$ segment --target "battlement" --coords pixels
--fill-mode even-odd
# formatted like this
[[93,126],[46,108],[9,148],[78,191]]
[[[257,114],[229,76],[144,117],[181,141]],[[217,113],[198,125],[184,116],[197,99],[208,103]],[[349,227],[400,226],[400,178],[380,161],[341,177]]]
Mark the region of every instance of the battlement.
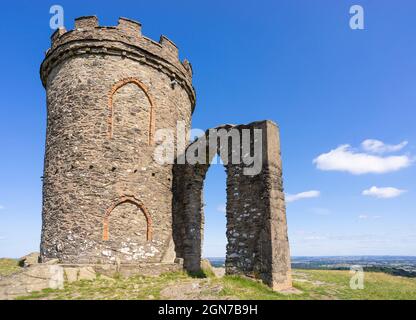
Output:
[[142,27],[141,23],[137,21],[122,17],[119,18],[117,26],[100,26],[97,16],[83,16],[75,19],[75,26],[74,30],[67,31],[64,27],[57,29],[51,37],[51,50],[68,41],[92,39],[97,35],[97,39],[122,40],[138,46],[145,44],[147,49],[159,51],[161,50],[165,53],[179,59],[178,49],[174,42],[164,35],[161,34],[159,42],[153,40],[142,35],[141,31]]
[[131,33],[134,36],[141,36],[141,29],[142,27],[141,23],[127,18],[121,17],[119,19],[117,28],[127,33]]
[[178,56],[178,49],[176,45],[169,39],[166,36],[162,35],[161,34],[159,42],[166,51],[175,56]]
[[82,16],[84,17],[79,17],[75,19],[75,29],[80,31],[85,30],[92,29],[96,27],[98,27],[98,18],[95,16]]
[[195,101],[195,94],[192,84],[192,68],[188,60],[179,61],[179,49],[172,41],[162,34],[158,42],[142,35],[142,26],[140,22],[121,17],[116,26],[100,26],[97,16],[83,16],[75,19],[75,26],[73,30],[67,30],[63,27],[56,30],[51,37],[51,48],[47,50],[45,59],[41,67],[41,76],[43,84],[46,85],[47,77],[52,67],[63,60],[72,56],[82,54],[91,54],[118,55],[140,61],[166,73],[180,85],[184,86],[189,93],[194,104]]

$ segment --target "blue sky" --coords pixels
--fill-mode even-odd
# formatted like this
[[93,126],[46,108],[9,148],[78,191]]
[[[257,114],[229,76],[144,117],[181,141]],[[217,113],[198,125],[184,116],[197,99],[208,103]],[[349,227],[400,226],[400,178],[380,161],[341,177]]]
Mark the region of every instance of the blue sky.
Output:
[[[285,189],[292,201],[286,206],[292,255],[346,255],[377,254],[416,255],[416,199],[415,194],[416,168],[414,164],[416,140],[415,118],[416,96],[416,24],[415,19],[416,3],[402,0],[354,1],[339,0],[225,1],[84,1],[23,1],[2,3],[0,31],[3,42],[0,58],[2,96],[0,114],[2,121],[0,128],[0,256],[16,257],[38,249],[41,220],[41,188],[46,116],[45,93],[37,74],[52,32],[49,26],[49,7],[54,4],[61,4],[65,11],[65,27],[72,29],[74,17],[96,14],[102,25],[115,25],[120,15],[141,21],[145,35],[157,40],[164,33],[178,45],[181,57],[191,60],[194,71],[194,83],[198,98],[192,126],[204,129],[224,123],[245,123],[263,119],[272,119],[280,125]],[[204,251],[206,256],[223,256],[225,251],[225,215],[222,209],[225,202],[225,174],[221,166],[211,166],[206,182],[206,222]],[[349,29],[349,8],[354,4],[361,4],[365,14],[365,30]],[[367,142],[362,144],[367,139],[377,139],[385,144]]]

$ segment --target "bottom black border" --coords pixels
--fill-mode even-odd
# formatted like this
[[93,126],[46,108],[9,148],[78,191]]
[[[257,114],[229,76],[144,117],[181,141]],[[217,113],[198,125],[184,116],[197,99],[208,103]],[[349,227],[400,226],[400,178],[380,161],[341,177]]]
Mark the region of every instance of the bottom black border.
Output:
[[250,319],[277,319],[288,316],[293,317],[301,316],[334,319],[341,317],[362,317],[367,315],[372,317],[377,316],[386,316],[390,311],[396,317],[401,313],[405,314],[407,307],[412,315],[416,306],[416,301],[328,301],[259,301],[253,300],[205,301],[103,301],[0,301],[0,310],[4,316],[8,313],[12,315],[24,316],[59,319],[63,317],[73,317],[77,319],[87,316],[94,317],[90,319],[114,317],[128,316],[129,320],[140,319]]

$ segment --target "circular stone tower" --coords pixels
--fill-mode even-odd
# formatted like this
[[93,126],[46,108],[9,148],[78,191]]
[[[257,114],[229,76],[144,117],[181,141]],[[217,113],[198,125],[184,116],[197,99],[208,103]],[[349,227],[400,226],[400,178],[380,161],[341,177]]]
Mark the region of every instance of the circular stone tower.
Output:
[[159,129],[171,129],[176,135],[177,121],[182,121],[189,131],[195,100],[195,94],[192,84],[192,68],[188,61],[180,62],[176,45],[163,35],[158,43],[141,35],[141,23],[120,17],[117,27],[100,27],[96,16],[76,18],[74,30],[59,29],[51,36],[52,44],[41,66],[41,78],[47,93],[48,116],[43,185],[43,199],[41,253],[42,261],[57,258],[63,263],[110,263],[116,261],[124,263],[163,262],[172,262],[175,256],[172,238],[172,165],[158,165],[154,159],[155,141],[155,131]]

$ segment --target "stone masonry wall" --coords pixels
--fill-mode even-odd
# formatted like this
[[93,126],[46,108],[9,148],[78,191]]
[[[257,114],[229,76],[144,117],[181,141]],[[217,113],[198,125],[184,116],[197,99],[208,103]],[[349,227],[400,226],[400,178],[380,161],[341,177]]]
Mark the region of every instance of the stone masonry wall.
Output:
[[160,262],[167,258],[174,259],[172,236],[172,165],[158,165],[153,159],[155,129],[164,128],[176,129],[176,122],[182,120],[189,129],[195,96],[191,83],[191,70],[188,62],[180,63],[174,44],[162,36],[160,44],[142,36],[140,23],[121,18],[118,27],[99,27],[96,17],[85,17],[76,20],[76,29],[71,31],[59,30],[52,36],[52,47],[47,54],[41,68],[41,76],[47,92],[48,118],[44,172],[41,256],[43,262],[57,257],[63,263],[112,263],[117,260],[123,263]]

